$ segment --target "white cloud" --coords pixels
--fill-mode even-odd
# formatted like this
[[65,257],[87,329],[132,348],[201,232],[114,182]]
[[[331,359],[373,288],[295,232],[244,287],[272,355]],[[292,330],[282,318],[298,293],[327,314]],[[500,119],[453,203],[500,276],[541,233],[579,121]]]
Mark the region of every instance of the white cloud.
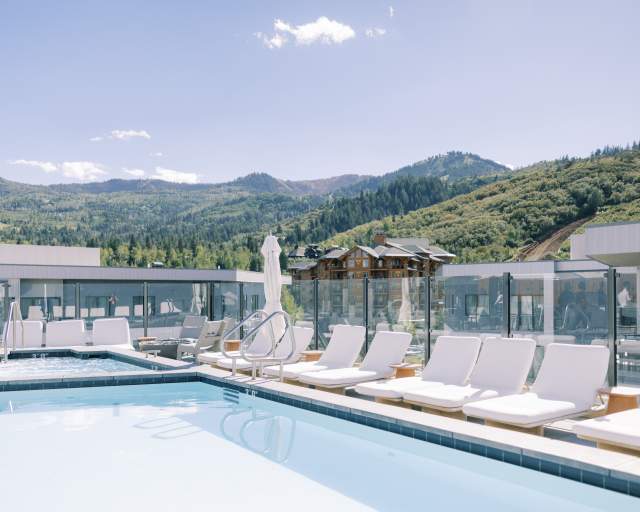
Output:
[[340,44],[347,40],[354,38],[356,35],[355,31],[350,26],[328,18],[325,16],[320,16],[316,21],[296,26],[279,19],[274,20],[274,26],[275,34],[271,36],[259,32],[255,34],[269,49],[278,49],[283,47],[288,41],[287,34],[292,36],[297,45],[310,45],[315,43],[330,44]]
[[123,171],[128,174],[132,176],[137,178],[141,178],[145,176],[146,172],[144,170],[140,169],[133,169],[123,168]]
[[370,38],[373,38],[380,37],[386,34],[386,30],[387,29],[374,27],[375,28],[369,28],[365,30],[365,35]]
[[14,165],[21,165],[35,167],[39,168],[46,173],[50,173],[54,172],[58,170],[58,166],[51,162],[44,161],[28,160],[20,159],[16,160],[8,161],[9,164]]
[[393,6],[389,6],[388,10],[390,19],[391,18],[393,18],[395,13],[395,10]]
[[175,183],[179,183],[194,184],[198,183],[199,179],[197,173],[187,172],[183,172],[165,168],[159,167],[155,167],[155,174],[151,176],[154,179],[156,179]]
[[108,174],[101,167],[99,164],[88,161],[75,161],[73,162],[63,162],[60,167],[64,176],[68,178],[76,179],[82,181],[92,181],[103,175]]
[[153,152],[148,155],[151,157],[156,157],[158,158],[163,156],[163,153],[161,152]]
[[105,137],[101,136],[91,137],[89,140],[93,142],[99,142],[105,139],[105,138],[117,140],[129,140],[135,138],[151,139],[150,134],[145,130],[112,130],[109,135]]

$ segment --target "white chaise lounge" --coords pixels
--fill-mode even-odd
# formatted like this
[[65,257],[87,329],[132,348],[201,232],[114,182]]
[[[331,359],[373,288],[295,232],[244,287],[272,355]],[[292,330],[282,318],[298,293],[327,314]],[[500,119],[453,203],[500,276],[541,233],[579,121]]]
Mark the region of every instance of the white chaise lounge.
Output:
[[[364,326],[338,325],[334,328],[328,345],[318,361],[304,361],[285,365],[283,371],[283,378],[289,380],[297,380],[302,373],[306,373],[338,368],[350,367],[353,366],[364,343],[366,331]],[[271,376],[279,376],[279,366],[271,366],[264,368],[264,374]]]
[[[307,349],[313,337],[314,329],[294,326],[292,327],[295,339],[295,346],[292,355],[282,363],[289,364],[298,362],[301,357],[303,351]],[[248,352],[250,356],[256,357],[262,355],[266,355],[271,349],[272,345],[268,336],[264,336],[263,340],[267,341],[265,350],[265,341],[262,341],[258,347],[254,342]],[[275,353],[275,358],[285,358],[291,351],[290,337],[286,334],[282,340],[276,348]],[[255,362],[238,356],[235,360],[236,370],[249,370],[253,368]],[[215,363],[218,367],[226,369],[232,369],[235,361],[231,358],[222,358]],[[265,357],[264,360],[269,361],[270,357]],[[273,364],[272,359],[270,364]]]
[[605,346],[560,344],[553,343],[547,346],[545,355],[537,377],[529,392],[522,394],[513,394],[467,405],[462,409],[466,415],[483,419],[490,424],[505,424],[524,429],[539,427],[549,422],[578,415],[590,410],[595,402],[598,390],[604,383],[607,374],[609,358],[609,350]]
[[79,319],[77,320],[64,320],[48,323],[45,338],[45,346],[50,347],[75,346],[86,344],[85,335],[85,327],[84,320]]
[[483,342],[478,359],[469,379],[469,385],[426,386],[405,391],[402,395],[403,401],[424,407],[447,412],[458,412],[468,403],[489,398],[522,392],[533,359],[535,348],[535,340],[526,338],[488,338]]
[[225,326],[224,320],[220,321],[205,321],[200,330],[199,337],[196,339],[185,338],[183,343],[180,343],[177,348],[177,360],[181,360],[184,354],[189,354],[196,356],[201,353],[214,347],[221,339],[224,334]]
[[629,450],[637,453],[640,452],[640,409],[636,408],[599,417],[579,422],[573,425],[573,429],[578,437],[596,442],[598,447],[610,449],[620,449]]
[[121,348],[132,349],[130,332],[128,320],[122,317],[110,318],[96,319],[93,323],[92,342],[94,346],[107,345],[117,348]]
[[360,394],[373,397],[379,400],[401,401],[403,392],[416,388],[446,385],[462,385],[466,384],[477,360],[481,345],[480,337],[440,336],[435,345],[432,355],[420,376],[357,384],[355,391]]
[[347,367],[300,374],[298,381],[302,383],[324,388],[334,388],[338,389],[355,385],[359,383],[384,379],[391,377],[395,370],[390,365],[402,363],[412,338],[411,334],[402,332],[377,331],[367,353],[359,367]]
[[[16,322],[15,337],[15,349],[28,348],[41,348],[43,341],[43,322],[38,320],[25,320],[21,322],[19,321]],[[13,322],[5,323],[4,330],[7,330],[7,341],[10,348],[14,348],[13,327]],[[23,337],[23,329],[24,331],[24,340]]]

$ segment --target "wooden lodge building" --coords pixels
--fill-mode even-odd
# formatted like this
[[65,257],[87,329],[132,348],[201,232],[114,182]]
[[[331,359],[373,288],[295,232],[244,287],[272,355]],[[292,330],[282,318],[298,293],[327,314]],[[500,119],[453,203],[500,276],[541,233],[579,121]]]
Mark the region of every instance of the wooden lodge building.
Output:
[[375,248],[357,245],[349,249],[339,248],[332,248],[315,260],[303,257],[310,252],[296,247],[289,255],[290,262],[288,269],[294,280],[308,280],[317,279],[324,280],[359,279],[366,277],[374,279],[388,278],[420,277],[434,274],[436,268],[445,263],[448,263],[456,256],[430,243],[427,238],[388,238],[383,234],[376,234],[374,238]]

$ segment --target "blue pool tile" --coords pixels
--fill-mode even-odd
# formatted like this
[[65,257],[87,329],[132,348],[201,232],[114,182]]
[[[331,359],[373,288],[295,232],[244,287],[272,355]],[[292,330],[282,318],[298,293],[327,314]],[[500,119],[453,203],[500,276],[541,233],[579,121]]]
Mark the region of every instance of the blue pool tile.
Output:
[[477,455],[486,456],[487,448],[486,446],[476,443],[469,443],[470,445],[470,452]]
[[541,460],[540,469],[543,472],[557,476],[560,476],[560,465],[554,462],[543,460]]
[[522,457],[520,453],[516,453],[508,451],[504,450],[506,451],[503,451],[503,461],[512,464],[518,465],[522,465]]
[[629,494],[636,497],[640,498],[640,483],[631,481],[629,483]]
[[427,432],[427,441],[431,443],[437,444],[441,444],[441,436],[438,434],[431,432]]
[[415,429],[415,433],[414,437],[417,439],[424,441],[428,440],[427,439],[427,435],[428,435],[426,431],[419,429]]
[[522,455],[522,466],[527,468],[532,469],[539,471],[540,469],[540,459],[526,455]]
[[590,471],[586,470],[581,470],[582,478],[582,482],[586,484],[593,485],[599,487],[604,487],[604,475]]
[[487,446],[489,447],[486,447],[486,456],[495,460],[503,461],[503,451],[492,447]]
[[414,436],[414,429],[404,426],[400,426],[401,432],[402,435],[413,438]]
[[454,446],[456,449],[468,452],[470,451],[470,443],[466,441],[459,439],[454,439]]
[[565,465],[560,465],[560,476],[577,481],[581,481],[581,471],[577,468]]
[[604,477],[604,484],[605,488],[610,490],[619,492],[627,494],[629,491],[629,481],[617,478],[608,475]]
[[441,442],[440,444],[447,447],[453,448],[454,446],[454,441],[452,437],[446,436],[440,436]]

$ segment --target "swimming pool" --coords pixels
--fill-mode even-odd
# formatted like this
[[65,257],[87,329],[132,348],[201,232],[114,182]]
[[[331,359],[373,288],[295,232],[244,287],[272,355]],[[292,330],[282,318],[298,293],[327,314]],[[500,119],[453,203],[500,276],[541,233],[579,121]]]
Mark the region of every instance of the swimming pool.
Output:
[[26,357],[11,357],[5,362],[0,364],[0,379],[33,378],[45,375],[95,375],[108,374],[116,372],[130,372],[134,371],[143,373],[152,372],[153,366],[147,367],[103,354],[99,356],[85,357],[77,357],[71,354],[55,353],[51,354],[41,353],[34,353]]
[[515,466],[199,382],[188,383],[10,392],[0,393],[0,439],[12,441],[0,443],[0,481],[5,482],[4,503],[9,510],[152,510],[205,510],[227,506],[242,510],[410,510],[415,509],[479,511],[548,510],[637,510],[640,502],[635,498]]

